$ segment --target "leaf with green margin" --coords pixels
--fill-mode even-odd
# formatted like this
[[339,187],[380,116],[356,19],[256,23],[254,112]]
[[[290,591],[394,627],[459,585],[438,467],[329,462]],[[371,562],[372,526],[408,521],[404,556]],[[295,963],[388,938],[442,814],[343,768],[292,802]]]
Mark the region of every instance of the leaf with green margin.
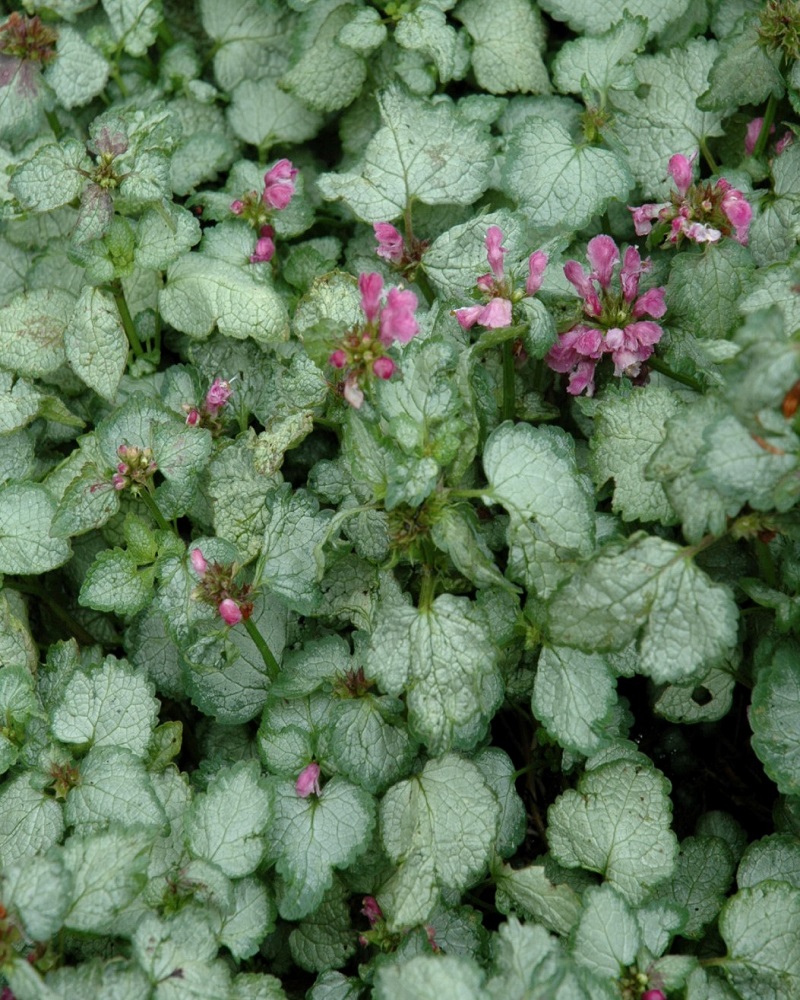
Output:
[[155,697],[152,684],[124,660],[119,661],[108,655],[102,664],[78,669],[71,676],[51,710],[51,730],[54,737],[64,743],[76,745],[82,748],[92,746],[113,746],[125,748],[144,758],[157,721],[160,705]]
[[74,881],[73,899],[64,923],[65,927],[72,930],[100,935],[114,934],[117,915],[138,896],[144,884],[149,854],[153,841],[152,834],[139,828],[125,830],[113,828],[105,831],[72,836],[65,842],[62,855],[65,866],[72,874]]
[[601,35],[579,37],[562,45],[555,58],[552,69],[555,85],[560,93],[583,94],[587,85],[602,96],[613,90],[633,90],[636,86],[636,78],[632,66],[636,56],[645,47],[648,31],[648,23],[645,18],[632,16],[626,7],[620,20]]
[[408,774],[419,747],[405,728],[401,712],[402,704],[399,700],[366,695],[360,698],[346,698],[334,704],[330,717],[330,758],[340,773],[375,796]]
[[81,292],[64,333],[64,342],[66,358],[74,371],[88,386],[109,401],[113,401],[121,378],[125,370],[129,346],[116,303],[110,293],[87,285]]
[[269,832],[269,852],[283,881],[278,901],[279,912],[285,920],[301,920],[316,911],[333,881],[333,870],[344,868],[352,864],[368,845],[375,820],[375,806],[373,798],[368,793],[337,775],[326,783],[320,794],[301,799],[293,782],[273,779],[275,819]]
[[587,889],[583,899],[583,910],[573,938],[573,954],[577,962],[589,969],[599,978],[616,984],[628,966],[632,964],[641,945],[641,933],[634,913],[624,898],[609,883]]
[[32,855],[44,852],[62,838],[65,827],[62,806],[40,788],[45,782],[31,772],[23,772],[16,777],[5,781],[0,792],[0,870]]
[[30,291],[16,297],[0,311],[0,365],[20,375],[38,378],[52,376],[65,361],[64,337],[76,299],[73,295],[58,288],[43,288]]
[[0,593],[0,667],[11,670],[22,669],[32,676],[36,673],[39,660],[39,653],[28,623],[27,610],[22,597],[8,583]]
[[65,563],[72,554],[68,541],[50,536],[50,530],[57,507],[44,486],[30,482],[8,484],[0,488],[0,573],[37,574],[44,573]]
[[45,79],[55,93],[58,104],[68,110],[85,105],[104,90],[109,77],[110,67],[103,55],[95,48],[74,28],[62,22],[59,26],[56,47],[57,57],[45,72]]
[[600,490],[612,477],[614,481],[612,511],[621,514],[623,521],[659,522],[666,525],[675,523],[677,518],[660,483],[646,479],[648,461],[664,440],[666,422],[680,413],[683,405],[673,392],[665,388],[652,387],[635,390],[626,396],[606,396],[599,405],[591,442],[591,469],[596,485]]
[[297,965],[309,972],[320,972],[344,966],[357,947],[353,932],[346,892],[338,879],[333,884],[318,908],[290,932],[289,945],[292,956]]
[[495,847],[496,854],[501,857],[511,857],[524,839],[527,823],[525,805],[515,789],[516,773],[512,761],[504,751],[497,747],[487,747],[474,756],[472,760],[480,770],[486,782],[494,793],[501,807],[501,811]]
[[712,722],[723,718],[729,711],[732,703],[736,680],[730,668],[712,668],[706,676],[690,685],[671,685],[659,694],[653,706],[653,710],[656,714],[673,722],[682,723]]
[[744,1000],[793,1000],[800,990],[800,890],[783,882],[766,882],[751,888],[742,889],[725,904],[719,919],[719,931],[729,951],[722,965],[726,978]]
[[201,237],[201,231],[198,219],[190,212],[181,206],[170,202],[166,208],[160,204],[145,210],[138,222],[136,230],[136,247],[134,253],[134,259],[136,266],[143,269],[164,270],[197,243]]
[[265,938],[275,930],[276,906],[265,884],[256,877],[247,877],[234,882],[234,909],[231,914],[221,917],[217,934],[221,944],[227,948],[236,960],[249,959],[256,954]]
[[511,92],[532,93],[548,93],[551,88],[547,70],[541,56],[546,43],[546,30],[540,12],[524,0],[499,0],[489,6],[479,0],[467,0],[458,6],[455,16],[463,23],[473,40],[471,56],[472,68],[480,87],[492,94],[503,94]]
[[46,856],[33,855],[23,859],[14,865],[4,867],[2,897],[5,908],[17,916],[28,938],[37,941],[48,940],[56,934],[61,927],[72,900],[73,887],[71,874],[65,867],[60,853],[51,853]]
[[380,12],[373,8],[363,8],[356,13],[346,26],[341,29],[337,39],[339,43],[363,55],[368,55],[386,40],[388,32],[382,21]]
[[452,753],[427,762],[421,773],[393,786],[384,796],[380,808],[380,826],[382,842],[389,858],[399,867],[380,893],[390,930],[425,923],[445,889],[462,892],[481,877],[490,859],[496,839],[500,813],[498,801],[476,765]]
[[753,734],[752,747],[770,778],[775,782],[782,793],[788,795],[800,795],[800,679],[797,668],[799,648],[795,643],[785,642],[776,649],[770,663],[759,671],[753,691],[752,702],[748,715]]
[[585,653],[569,647],[544,647],[540,653],[533,690],[531,708],[535,718],[542,722],[549,733],[566,750],[587,756],[607,746],[611,741],[606,729],[609,716],[617,701],[616,680],[604,655],[596,653]]
[[[157,1000],[194,1000],[201,997],[205,1000],[231,1000],[231,974],[227,965],[217,958],[219,944],[206,916],[199,908],[188,908],[162,920],[152,912],[146,914],[139,922],[131,936],[132,954],[145,971],[151,984],[157,984]],[[162,989],[168,985],[168,992]]]
[[288,606],[302,614],[311,614],[321,599],[319,583],[323,575],[325,562],[322,547],[327,538],[333,512],[329,510],[320,511],[318,500],[306,490],[292,491],[290,484],[285,484],[265,498],[266,515],[262,551],[256,574],[256,582],[264,585],[287,602]]
[[255,761],[244,761],[218,771],[209,783],[207,791],[195,798],[187,817],[186,829],[187,847],[194,857],[204,859],[216,865],[230,878],[240,878],[255,871],[265,853],[265,835],[272,816],[270,793]]
[[500,913],[507,915],[516,913],[533,923],[541,925],[551,931],[566,936],[577,925],[582,909],[581,896],[567,883],[555,884],[548,877],[544,865],[534,865],[517,869],[506,863],[493,867],[492,876],[496,886],[496,905]]
[[[540,7],[558,21],[566,21],[576,34],[599,35],[608,30],[619,16],[619,6],[614,3],[597,3],[591,0],[541,0]],[[689,4],[689,0],[627,0],[625,8],[630,15],[647,18],[650,38],[669,24],[682,16]]]
[[322,174],[317,183],[324,198],[331,200],[342,199],[362,221],[374,222],[397,218],[413,200],[428,205],[451,204],[468,205],[483,193],[489,184],[492,161],[492,146],[485,127],[468,119],[453,105],[444,103],[432,106],[397,89],[382,92],[378,99],[383,124],[367,145],[363,159],[354,171]]
[[426,744],[431,755],[438,755],[449,749],[471,749],[483,735],[489,719],[502,698],[502,685],[496,664],[497,653],[483,627],[473,617],[473,605],[466,599],[444,594],[436,598],[429,609],[418,610],[406,604],[387,602],[379,606],[364,666],[367,676],[375,679],[386,692],[395,696],[406,693],[410,733]]
[[540,230],[575,230],[583,227],[596,215],[601,214],[612,200],[626,201],[634,182],[629,165],[615,151],[588,145],[577,146],[565,127],[557,121],[531,116],[515,127],[510,135],[502,173],[502,190],[515,201],[521,212]]
[[594,545],[594,494],[578,470],[572,438],[560,428],[542,427],[506,422],[495,429],[487,440],[483,454],[483,463],[490,489],[484,499],[485,503],[501,503],[517,521],[534,518],[553,544],[588,556]]
[[[465,41],[448,21],[444,10],[437,3],[421,3],[415,8],[407,9],[401,18],[397,21],[394,33],[394,41],[404,49],[432,62],[442,83],[463,78],[468,64],[468,58]],[[473,50],[472,61],[475,66],[475,54]]]
[[253,79],[255,68],[259,68],[277,52],[284,52],[291,45],[290,30],[294,25],[282,7],[272,2],[267,4],[251,0],[241,0],[234,6],[226,0],[201,0],[199,6],[202,25],[208,36],[215,42],[213,59],[214,73],[219,87],[224,91],[230,92],[245,79]]
[[551,597],[548,612],[548,631],[553,642],[576,647],[585,652],[619,650],[636,638],[639,657],[637,672],[659,682],[685,683],[706,674],[711,667],[727,662],[737,642],[738,609],[728,588],[712,582],[690,559],[691,552],[665,540],[640,534],[632,536],[624,546],[612,545],[583,567]]
[[753,259],[748,249],[730,238],[708,253],[684,253],[677,255],[671,267],[666,294],[666,300],[671,322],[691,330],[699,336],[714,338],[727,338],[740,322],[738,300],[749,286],[754,269]]
[[717,916],[731,887],[735,866],[732,853],[725,841],[717,837],[687,837],[681,844],[675,870],[671,877],[656,888],[654,898],[673,902],[687,911],[688,917],[681,930],[681,935],[692,940],[702,939],[706,928]]
[[376,976],[374,993],[376,1000],[440,1000],[445,996],[450,1000],[482,1000],[486,995],[484,988],[485,975],[471,956],[445,955],[418,955],[405,961],[380,967]]
[[[279,979],[269,974],[253,973],[238,973],[233,979],[229,1000],[286,1000],[286,995]],[[315,987],[312,987],[309,997],[314,993]],[[346,1000],[346,998],[337,998],[337,1000]],[[339,975],[337,972],[332,975]]]
[[654,768],[648,758],[637,754],[634,759],[624,759],[595,764],[590,760],[576,787],[563,793],[548,810],[548,840],[552,854],[563,865],[569,868],[580,867],[600,873],[631,905],[641,903],[653,887],[673,874],[678,852],[677,838],[670,828],[671,819],[670,784],[661,772]]
[[330,696],[317,692],[302,699],[284,699],[279,696],[268,698],[257,735],[258,751],[267,769],[272,773],[285,778],[294,777],[316,756],[325,764],[323,748],[318,745],[326,741],[328,720],[332,702]]
[[104,477],[95,465],[88,462],[63,492],[51,525],[51,533],[53,537],[67,537],[84,534],[105,524],[120,510],[120,495],[112,485],[110,472]]
[[781,98],[785,90],[778,52],[770,51],[759,36],[759,16],[753,12],[742,19],[737,32],[722,40],[719,53],[709,73],[709,88],[698,97],[697,106],[704,110],[722,110],[726,112],[735,107],[748,104],[760,105],[769,98]]
[[[699,111],[695,100],[707,86],[707,75],[718,53],[718,42],[697,37],[664,53],[639,56],[633,65],[638,84],[635,91],[615,92],[615,104],[618,110],[614,117],[613,135],[627,150],[627,162],[645,199],[662,200],[669,197],[673,179],[667,175],[668,161],[673,154],[693,155],[701,141],[725,133],[722,126],[723,112]],[[630,5],[626,5],[631,14],[638,13]]]
[[160,3],[154,3],[150,0],[102,0],[102,5],[108,17],[110,26],[117,45],[122,47],[131,56],[145,56],[148,49],[155,42],[163,16],[163,10]]
[[281,90],[276,81],[266,78],[256,80],[244,80],[233,90],[226,118],[235,134],[243,141],[257,146],[262,156],[274,146],[288,143],[297,144],[306,142],[315,137],[323,121],[323,117],[319,112],[307,107],[297,95]]
[[86,176],[82,171],[90,172],[93,165],[86,152],[85,144],[75,139],[67,138],[61,143],[51,143],[40,147],[30,159],[18,167],[9,183],[9,189],[16,197],[24,208],[36,212],[47,212],[72,202],[80,193],[86,182]]
[[80,781],[68,791],[64,814],[67,825],[84,833],[96,832],[111,825],[128,828],[135,827],[156,834],[167,827],[167,816],[155,793],[143,760],[127,749],[115,746],[95,746],[79,764]]
[[30,423],[37,415],[43,398],[42,394],[31,381],[21,378],[16,378],[9,372],[0,372],[0,434],[5,435],[12,431],[23,427]]
[[751,888],[765,881],[780,881],[787,882],[800,890],[800,842],[794,837],[786,833],[768,835],[751,843],[745,851],[739,864],[736,877],[739,888]]

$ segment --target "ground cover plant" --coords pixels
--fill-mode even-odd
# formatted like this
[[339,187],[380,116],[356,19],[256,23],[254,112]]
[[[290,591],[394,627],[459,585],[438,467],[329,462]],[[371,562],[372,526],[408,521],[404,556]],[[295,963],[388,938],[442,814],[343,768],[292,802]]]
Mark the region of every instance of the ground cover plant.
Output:
[[0,987],[1,1000],[277,1000],[426,1000],[791,1000],[800,996],[800,444],[800,138],[800,4],[793,0],[538,0],[100,0],[32,0],[0,6]]

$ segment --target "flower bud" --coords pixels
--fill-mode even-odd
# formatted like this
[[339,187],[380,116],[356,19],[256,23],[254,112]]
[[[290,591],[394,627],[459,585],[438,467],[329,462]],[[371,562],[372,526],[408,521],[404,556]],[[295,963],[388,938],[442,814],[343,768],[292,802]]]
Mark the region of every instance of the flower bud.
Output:
[[320,769],[318,763],[312,762],[301,772],[296,781],[295,786],[296,791],[299,797],[306,798],[313,794],[318,795],[322,792],[319,781],[320,773]]
[[228,625],[235,625],[242,621],[243,616],[241,610],[236,602],[230,598],[226,598],[220,602],[218,609],[220,615]]

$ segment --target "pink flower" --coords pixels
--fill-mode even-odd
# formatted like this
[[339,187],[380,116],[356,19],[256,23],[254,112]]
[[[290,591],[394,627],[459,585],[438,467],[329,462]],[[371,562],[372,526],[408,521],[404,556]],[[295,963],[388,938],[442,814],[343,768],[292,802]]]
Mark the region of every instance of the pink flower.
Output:
[[345,399],[353,408],[358,409],[362,406],[364,399],[364,394],[358,383],[358,374],[352,371],[345,380],[343,394]]
[[[752,155],[763,125],[764,121],[763,117],[758,117],[751,120],[747,127],[744,144],[746,156]],[[776,125],[772,124],[769,130],[770,135],[774,134]]]
[[636,234],[640,236],[649,234],[652,231],[653,219],[658,218],[660,212],[664,209],[669,208],[669,202],[664,203],[648,203],[636,208],[628,208],[632,213],[634,226]]
[[381,356],[374,361],[372,366],[374,374],[385,381],[391,377],[395,369],[394,362],[389,358],[385,356]]
[[340,349],[336,349],[329,357],[329,363],[338,369],[344,368],[347,363],[347,356],[344,350]]
[[668,173],[672,176],[681,197],[685,197],[692,183],[693,175],[693,164],[697,154],[695,152],[689,160],[683,154],[675,154],[670,158],[668,168]]
[[270,262],[274,255],[276,247],[274,241],[274,229],[270,226],[263,226],[254,251],[250,258],[250,263],[266,263]]
[[215,378],[206,395],[205,402],[205,408],[208,413],[215,416],[221,408],[225,406],[232,395],[232,391],[229,383],[221,378]]
[[641,995],[641,1000],[667,1000],[666,994],[661,989],[649,989]]
[[262,198],[267,205],[276,210],[282,210],[287,207],[294,193],[295,188],[294,181],[299,172],[288,159],[281,159],[264,176],[265,187]]
[[230,598],[225,598],[219,603],[218,610],[225,623],[231,626],[239,623],[243,618],[242,612],[238,604]]
[[503,234],[499,227],[495,226],[491,226],[487,231],[485,239],[485,243],[487,250],[487,258],[495,278],[499,281],[503,279],[504,275],[503,264],[503,255],[507,252],[506,248],[501,246]]
[[308,798],[311,794],[318,795],[321,793],[320,781],[320,768],[317,763],[313,762],[305,767],[298,777],[295,784],[295,789],[298,796],[302,798]]
[[388,292],[386,302],[381,314],[380,323],[380,342],[388,346],[394,339],[406,344],[420,330],[414,316],[414,312],[417,306],[417,300],[415,294],[409,290],[403,290],[393,287]]
[[787,130],[781,138],[775,143],[775,149],[776,157],[780,155],[792,144],[794,136],[792,132]]
[[230,211],[234,214],[238,216],[242,214],[245,208],[245,205],[243,201],[238,198],[231,203],[230,207]]
[[741,192],[735,189],[724,179],[720,179],[717,183],[717,188],[723,192],[721,203],[721,209],[735,228],[737,241],[744,245],[747,243],[749,226],[752,216],[752,209]]
[[206,572],[208,568],[208,564],[203,554],[199,548],[193,548],[190,553],[190,560],[193,568],[198,575],[202,577]]
[[189,407],[188,412],[187,410],[186,424],[190,426],[197,426],[200,421],[201,417],[200,411],[195,407]]
[[529,256],[529,274],[526,284],[526,296],[530,297],[536,294],[540,289],[542,282],[544,271],[548,262],[548,255],[542,251],[536,251]]
[[361,295],[361,308],[370,324],[377,319],[380,309],[383,284],[380,274],[374,273],[360,273],[358,280],[358,284]]
[[405,249],[403,236],[392,224],[379,222],[373,224],[374,233],[379,245],[376,251],[377,255],[393,263],[399,263],[403,258]]
[[362,900],[363,906],[361,912],[368,920],[372,928],[377,922],[383,918],[383,914],[381,908],[376,899],[372,896],[365,896]]

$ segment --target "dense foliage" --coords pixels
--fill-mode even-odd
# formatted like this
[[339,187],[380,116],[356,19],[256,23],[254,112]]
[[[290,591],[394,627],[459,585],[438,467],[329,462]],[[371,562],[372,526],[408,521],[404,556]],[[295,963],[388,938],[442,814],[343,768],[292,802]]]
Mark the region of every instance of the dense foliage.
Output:
[[800,106],[800,2],[785,0],[196,0],[29,0],[0,4],[0,986],[1,1000],[278,1000],[427,1000],[795,1000],[800,994],[800,379],[800,145],[792,125]]

